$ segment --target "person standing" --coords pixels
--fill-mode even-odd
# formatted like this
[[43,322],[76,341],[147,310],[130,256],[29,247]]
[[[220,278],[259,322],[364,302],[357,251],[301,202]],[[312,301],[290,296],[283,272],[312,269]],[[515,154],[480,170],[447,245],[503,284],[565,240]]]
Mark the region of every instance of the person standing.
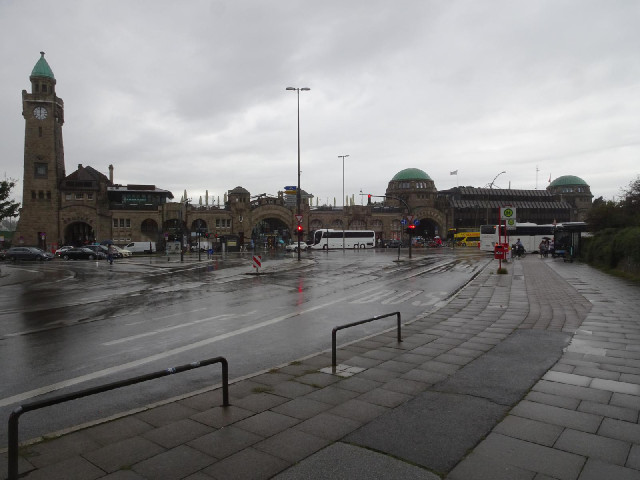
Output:
[[107,259],[110,265],[111,264],[112,266],[113,262],[114,256],[116,253],[115,245],[111,244],[108,247],[108,252]]

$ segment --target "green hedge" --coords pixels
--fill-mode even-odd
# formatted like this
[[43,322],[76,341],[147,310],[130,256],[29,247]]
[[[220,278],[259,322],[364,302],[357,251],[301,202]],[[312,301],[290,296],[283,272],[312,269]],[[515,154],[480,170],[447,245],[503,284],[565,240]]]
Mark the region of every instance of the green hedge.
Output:
[[608,229],[600,231],[594,234],[593,237],[583,238],[582,252],[581,256],[587,262],[597,267],[609,270],[617,270],[633,276],[640,276],[640,227],[629,227],[622,229]]

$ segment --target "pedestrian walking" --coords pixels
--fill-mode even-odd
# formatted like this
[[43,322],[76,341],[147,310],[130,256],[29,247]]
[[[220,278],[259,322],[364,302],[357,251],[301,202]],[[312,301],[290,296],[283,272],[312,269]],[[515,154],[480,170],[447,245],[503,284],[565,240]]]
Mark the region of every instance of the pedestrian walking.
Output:
[[116,256],[116,249],[114,245],[112,244],[110,244],[108,248],[107,261],[108,259],[109,264],[113,265],[113,261],[115,254]]

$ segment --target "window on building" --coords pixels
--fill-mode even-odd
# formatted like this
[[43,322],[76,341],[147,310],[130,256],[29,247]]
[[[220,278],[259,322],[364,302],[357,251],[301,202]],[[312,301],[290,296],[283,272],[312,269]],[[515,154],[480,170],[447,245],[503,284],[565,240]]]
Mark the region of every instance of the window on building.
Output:
[[82,200],[84,198],[84,194],[82,193],[75,193],[75,199],[78,200]]
[[39,137],[43,137],[42,136],[43,130],[42,132],[42,127],[38,127],[38,133]]
[[113,227],[116,228],[118,227],[118,220],[119,219],[115,218],[113,220]]
[[31,194],[32,199],[36,199],[36,192],[37,191],[33,190],[32,189]]
[[66,193],[65,196],[65,200],[70,201],[72,200],[72,194],[68,193]]
[[87,199],[92,200],[94,195],[93,193],[87,193]]
[[121,218],[120,220],[119,218],[119,226],[122,228],[126,227],[125,226],[125,219]]
[[127,228],[131,228],[131,220],[127,218],[126,220],[125,218],[125,227]]
[[46,195],[47,200],[51,200],[51,191],[48,191],[47,190]]
[[34,162],[34,176],[37,178],[47,178],[48,174],[48,167],[47,163],[40,162],[36,162],[35,164]]
[[44,199],[44,191],[40,191],[42,190],[38,191],[38,198],[40,199]]
[[45,84],[43,84],[41,88],[42,92],[45,93],[47,92],[47,85]]

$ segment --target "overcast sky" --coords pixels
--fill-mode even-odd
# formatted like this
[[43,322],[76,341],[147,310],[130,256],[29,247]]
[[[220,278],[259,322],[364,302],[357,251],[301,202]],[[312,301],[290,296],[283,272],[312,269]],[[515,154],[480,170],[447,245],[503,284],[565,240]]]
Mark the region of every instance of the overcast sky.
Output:
[[83,163],[107,174],[112,163],[116,183],[151,184],[172,191],[178,201],[185,190],[195,204],[207,189],[214,199],[237,186],[272,195],[297,181],[297,97],[285,87],[307,87],[312,90],[300,93],[301,187],[324,202],[342,204],[342,155],[347,155],[344,170],[345,193],[360,202],[359,192],[381,195],[396,172],[413,166],[427,172],[439,191],[459,185],[485,187],[502,171],[494,185],[500,188],[545,189],[550,178],[574,174],[588,182],[595,197],[615,198],[640,172],[640,1],[634,0],[503,0],[321,0],[233,0],[220,1],[108,0],[0,0],[1,63],[0,90],[0,175],[19,180],[16,198],[22,197],[24,128],[20,91],[30,88],[29,76],[42,50],[57,80],[57,93],[65,102],[64,146],[67,175]]

